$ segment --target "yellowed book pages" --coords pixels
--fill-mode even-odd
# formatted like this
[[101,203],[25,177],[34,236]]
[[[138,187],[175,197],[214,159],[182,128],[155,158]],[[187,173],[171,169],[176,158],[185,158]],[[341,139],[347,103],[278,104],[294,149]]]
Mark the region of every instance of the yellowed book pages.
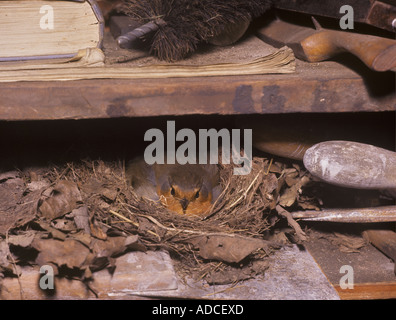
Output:
[[[98,49],[89,49],[80,52],[81,60],[75,59],[57,64],[51,63],[47,65],[36,63],[17,64],[9,65],[5,69],[5,64],[0,63],[0,82],[29,81],[58,81],[88,79],[125,79],[193,77],[256,75],[274,73],[293,73],[295,69],[295,58],[291,49],[287,47],[277,49],[267,44],[253,35],[232,46],[224,47],[209,47],[196,53],[190,57],[177,63],[166,63],[148,55],[144,52],[135,50],[120,50],[109,35],[105,34],[103,47],[104,53]],[[125,58],[128,62],[119,63],[113,61],[124,61]],[[106,55],[105,64],[103,60]]]
[[153,78],[169,78],[192,77],[226,76],[249,75],[256,75],[274,73],[293,73],[295,70],[295,59],[291,48],[284,47],[270,54],[254,60],[241,63],[222,63],[207,65],[183,65],[179,64],[165,65],[147,65],[123,67],[119,66],[106,65],[102,67],[92,67],[53,69],[0,71],[0,82],[29,81],[59,81],[89,79],[130,79]]
[[104,62],[105,58],[104,54],[102,50],[98,48],[88,48],[77,51],[77,54],[70,58],[56,58],[46,59],[32,60],[20,61],[0,62],[0,72],[9,73],[17,72],[21,70],[34,70],[34,72],[40,72],[37,70],[46,69],[56,69],[89,67],[97,67],[104,66]]
[[103,19],[95,1],[72,1],[52,0],[54,1],[22,0],[4,1],[0,0],[0,19],[1,23],[0,42],[0,61],[4,61],[22,59],[38,59],[52,57],[58,58],[63,57],[73,57],[80,49],[99,47],[103,36]]

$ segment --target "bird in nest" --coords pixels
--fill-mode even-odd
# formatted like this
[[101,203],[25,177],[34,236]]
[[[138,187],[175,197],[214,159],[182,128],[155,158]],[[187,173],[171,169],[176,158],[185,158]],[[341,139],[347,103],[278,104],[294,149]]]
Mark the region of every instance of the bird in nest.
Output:
[[160,201],[167,209],[177,214],[193,216],[205,216],[210,210],[213,204],[221,192],[219,170],[216,164],[158,164],[148,165],[143,158],[135,158],[129,162],[126,171],[126,177],[128,182],[133,188],[137,195],[143,197],[156,201]]

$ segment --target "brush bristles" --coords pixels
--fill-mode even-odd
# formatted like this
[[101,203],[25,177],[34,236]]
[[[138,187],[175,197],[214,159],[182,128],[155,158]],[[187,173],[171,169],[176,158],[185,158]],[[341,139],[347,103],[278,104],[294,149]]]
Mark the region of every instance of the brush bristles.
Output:
[[182,59],[191,53],[195,51],[199,43],[203,42],[221,33],[227,25],[242,21],[249,21],[262,14],[269,9],[272,0],[124,0],[124,13],[144,23],[155,20],[160,18],[166,22],[166,25],[160,27],[155,33],[151,41],[151,53],[162,60],[173,61]]

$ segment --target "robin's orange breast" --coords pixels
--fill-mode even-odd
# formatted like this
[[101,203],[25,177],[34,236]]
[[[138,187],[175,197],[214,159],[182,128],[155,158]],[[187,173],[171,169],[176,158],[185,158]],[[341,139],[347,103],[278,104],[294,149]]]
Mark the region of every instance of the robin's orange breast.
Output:
[[201,216],[206,214],[210,209],[213,203],[220,194],[221,190],[219,183],[219,173],[217,165],[213,164],[208,164],[204,165],[198,164],[187,164],[183,165],[177,164],[161,164],[147,165],[142,158],[130,161],[126,173],[127,178],[138,195],[154,200],[158,200],[171,211],[180,214]]

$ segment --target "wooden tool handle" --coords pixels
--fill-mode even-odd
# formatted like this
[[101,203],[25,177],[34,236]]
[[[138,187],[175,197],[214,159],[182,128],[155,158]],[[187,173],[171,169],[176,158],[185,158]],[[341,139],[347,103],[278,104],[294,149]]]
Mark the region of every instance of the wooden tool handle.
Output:
[[323,30],[308,37],[301,42],[301,47],[303,58],[310,62],[317,62],[326,60],[334,56],[339,53],[346,52],[352,53],[365,63],[368,67],[376,71],[384,71],[391,70],[396,71],[396,40],[374,36],[330,30]]
[[395,262],[395,267],[394,271],[396,275],[396,233],[390,230],[368,230],[364,232],[364,236],[377,248],[390,258]]

